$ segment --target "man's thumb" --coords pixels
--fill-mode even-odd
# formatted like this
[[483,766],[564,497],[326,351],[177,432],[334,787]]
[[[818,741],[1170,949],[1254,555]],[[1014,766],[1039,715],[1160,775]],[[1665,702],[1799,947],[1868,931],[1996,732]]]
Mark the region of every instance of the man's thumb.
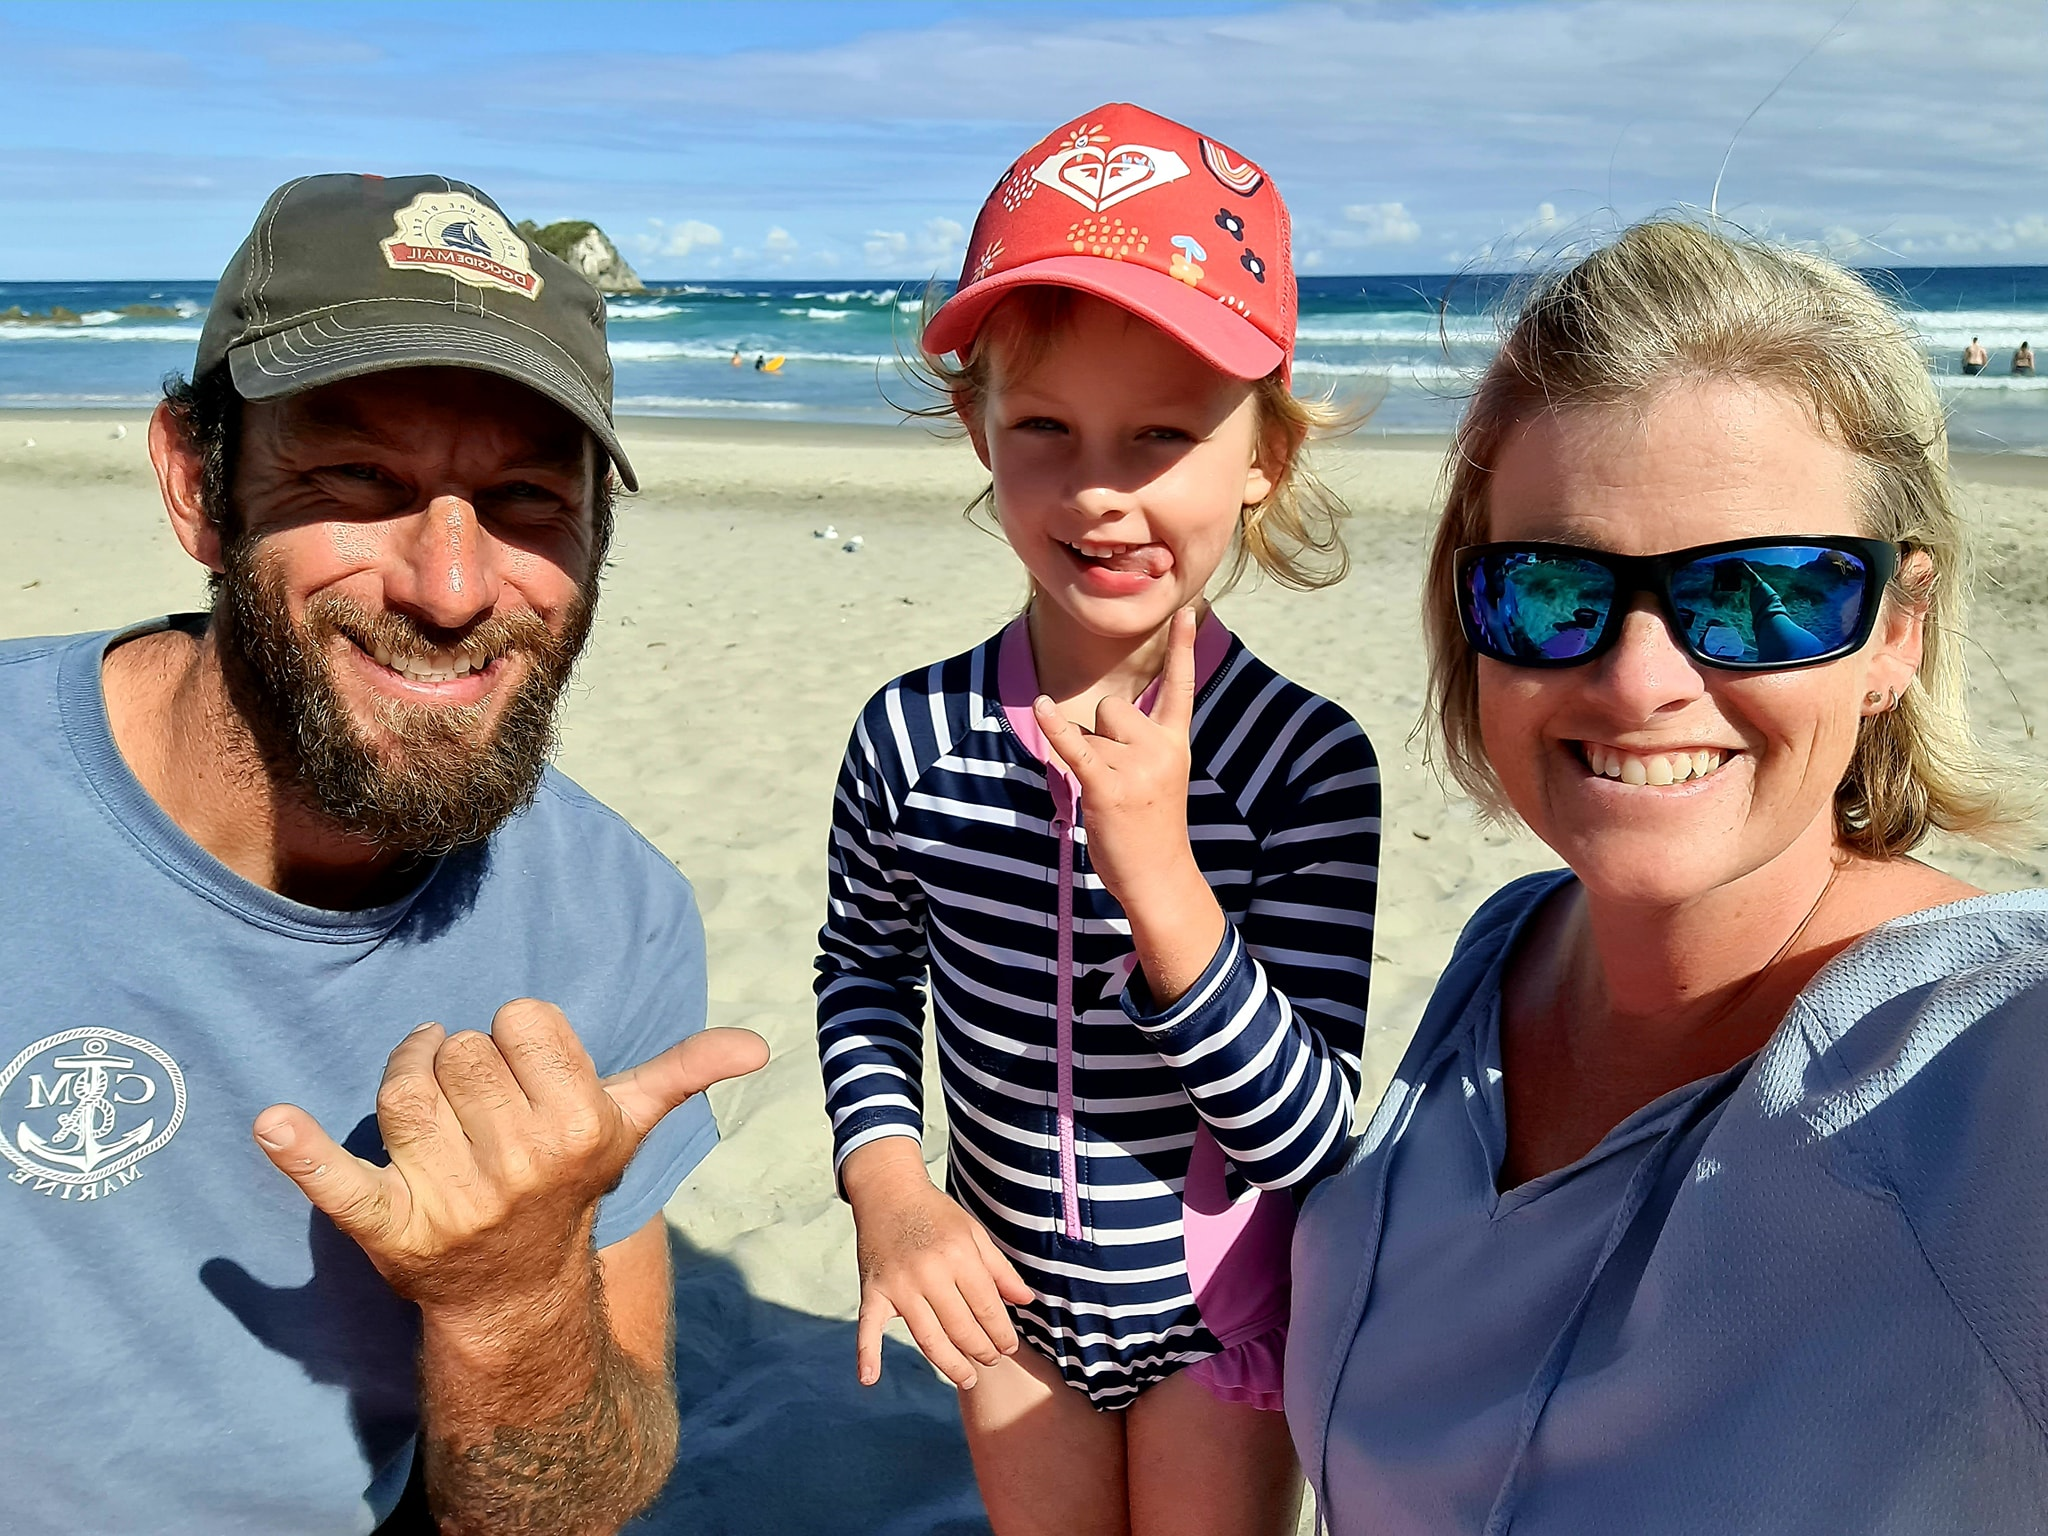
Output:
[[667,1113],[713,1084],[756,1071],[769,1060],[766,1040],[748,1029],[710,1027],[693,1034],[649,1060],[604,1080],[603,1086],[639,1137],[644,1137]]

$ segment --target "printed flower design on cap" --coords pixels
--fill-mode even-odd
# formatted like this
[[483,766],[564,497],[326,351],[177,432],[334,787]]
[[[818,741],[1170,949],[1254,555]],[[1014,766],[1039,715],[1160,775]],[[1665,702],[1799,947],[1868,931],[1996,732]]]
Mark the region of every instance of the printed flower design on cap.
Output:
[[1108,142],[1109,137],[1103,124],[1088,124],[1084,122],[1078,125],[1065,136],[1062,147],[1068,149],[1086,148],[1094,144]]
[[976,261],[972,280],[977,282],[987,277],[999,262],[1004,250],[1004,241],[998,237],[980,255]]
[[1234,295],[1224,294],[1217,297],[1221,304],[1242,316],[1249,318],[1249,307],[1245,302]]
[[1263,285],[1266,280],[1266,266],[1263,260],[1254,252],[1248,249],[1240,254],[1240,264],[1259,283]]
[[1243,219],[1226,208],[1219,208],[1215,216],[1216,225],[1237,241],[1243,242],[1245,226]]
[[1204,273],[1200,262],[1207,259],[1207,252],[1193,236],[1177,235],[1170,240],[1176,251],[1168,267],[1169,275],[1192,286],[1199,283]]
[[1073,223],[1068,230],[1068,242],[1076,254],[1090,254],[1118,260],[1135,253],[1141,254],[1148,248],[1149,238],[1136,225],[1126,225],[1122,219],[1097,216]]

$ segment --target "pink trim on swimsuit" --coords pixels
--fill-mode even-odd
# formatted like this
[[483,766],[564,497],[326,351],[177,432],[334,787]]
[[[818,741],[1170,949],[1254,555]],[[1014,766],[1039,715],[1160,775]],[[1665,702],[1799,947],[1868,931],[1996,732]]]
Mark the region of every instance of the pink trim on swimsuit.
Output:
[[[1224,1350],[1187,1368],[1217,1398],[1275,1412],[1281,1409],[1281,1368],[1288,1316],[1289,1252],[1296,1208],[1288,1191],[1249,1191],[1233,1204],[1226,1194],[1226,1158],[1205,1123],[1197,1128],[1182,1198],[1184,1246],[1190,1283],[1203,1322]],[[997,695],[1006,720],[1019,741],[1045,768],[1055,810],[1052,829],[1063,850],[1058,878],[1056,1022],[1057,1114],[1064,1237],[1082,1240],[1073,1091],[1073,866],[1066,848],[1080,819],[1080,784],[1054,759],[1032,711],[1039,690],[1025,616],[1020,615],[1002,634],[998,656]],[[1206,686],[1229,649],[1231,634],[1213,612],[1205,616],[1196,637],[1196,689]],[[1159,688],[1156,679],[1136,701],[1148,711]]]

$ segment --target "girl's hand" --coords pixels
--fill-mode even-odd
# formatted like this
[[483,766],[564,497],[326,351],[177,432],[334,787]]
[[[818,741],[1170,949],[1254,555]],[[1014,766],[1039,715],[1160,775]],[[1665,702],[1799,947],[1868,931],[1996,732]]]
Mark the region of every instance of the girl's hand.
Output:
[[974,1361],[989,1367],[1017,1351],[1020,1342],[1003,1303],[1028,1304],[1034,1295],[977,1221],[928,1180],[917,1143],[906,1137],[890,1137],[855,1150],[841,1169],[855,1215],[862,1297],[857,1328],[857,1371],[863,1386],[879,1381],[883,1327],[891,1318],[901,1317],[925,1356],[960,1389],[972,1389],[978,1382]]
[[1176,613],[1171,621],[1167,656],[1150,716],[1122,699],[1106,698],[1097,707],[1097,730],[1091,733],[1066,718],[1048,696],[1035,700],[1034,715],[1049,744],[1080,782],[1091,864],[1130,919],[1134,946],[1156,1004],[1169,1005],[1200,978],[1223,939],[1225,919],[1197,865],[1188,837],[1187,816],[1191,754],[1189,736],[1195,691],[1196,612],[1191,606]]

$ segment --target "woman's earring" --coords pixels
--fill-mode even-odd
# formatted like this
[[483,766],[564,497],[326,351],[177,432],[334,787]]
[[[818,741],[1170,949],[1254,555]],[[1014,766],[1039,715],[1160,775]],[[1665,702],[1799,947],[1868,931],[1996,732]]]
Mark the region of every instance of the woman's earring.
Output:
[[1893,712],[1897,709],[1900,697],[1899,690],[1893,688],[1883,692],[1873,690],[1866,693],[1863,702],[1873,715]]

